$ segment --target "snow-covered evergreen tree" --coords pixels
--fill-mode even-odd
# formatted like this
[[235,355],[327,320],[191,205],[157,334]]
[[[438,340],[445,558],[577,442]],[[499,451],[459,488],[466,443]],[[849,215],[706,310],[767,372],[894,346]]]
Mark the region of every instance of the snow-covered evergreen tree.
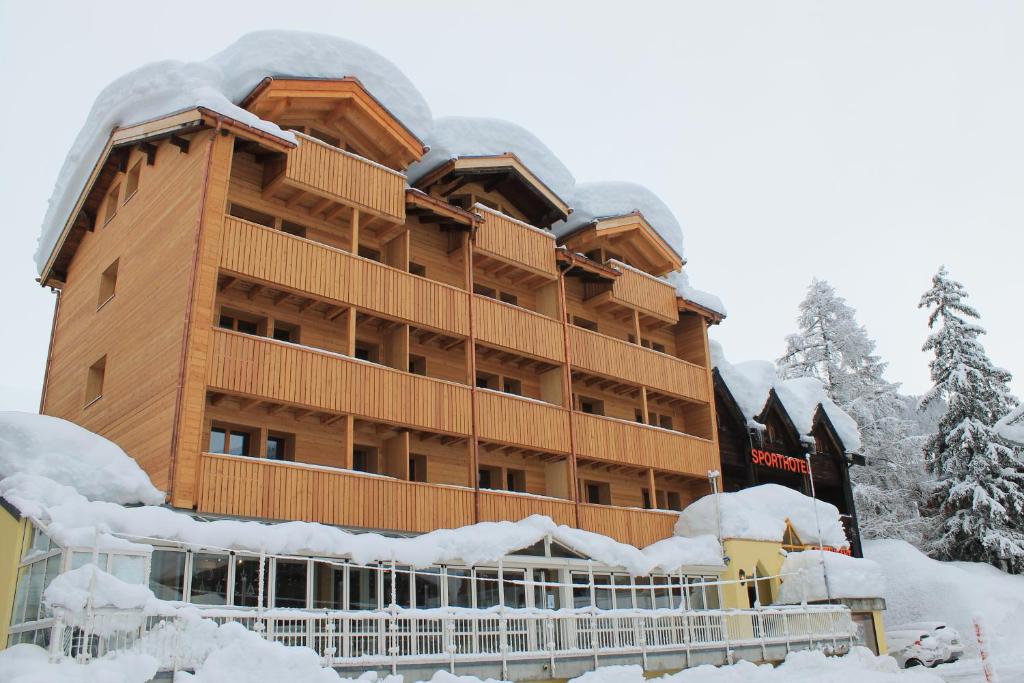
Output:
[[898,392],[898,385],[886,381],[883,376],[886,365],[875,352],[875,343],[856,319],[856,311],[841,298],[827,281],[814,279],[799,307],[798,332],[787,337],[787,350],[779,361],[780,374],[787,378],[810,376],[820,380],[831,398],[857,422],[862,438],[862,451],[868,463],[866,467],[851,469],[855,500],[863,536],[867,538],[900,538],[920,546],[924,527],[919,507],[923,500],[924,471],[921,456],[922,437],[907,416],[905,400]]
[[1012,376],[992,363],[978,339],[985,330],[969,320],[979,320],[979,313],[965,301],[968,295],[960,282],[950,279],[944,266],[932,279],[932,286],[922,297],[918,307],[930,309],[928,324],[933,331],[922,348],[935,354],[930,366],[934,387],[921,399],[924,407],[943,399],[947,405],[936,434],[929,438],[924,449],[928,464],[937,479],[928,505],[937,528],[931,551],[940,559],[984,561],[1014,572],[1024,571],[1024,473],[1020,452],[996,433],[993,425],[1017,404],[1007,386]]

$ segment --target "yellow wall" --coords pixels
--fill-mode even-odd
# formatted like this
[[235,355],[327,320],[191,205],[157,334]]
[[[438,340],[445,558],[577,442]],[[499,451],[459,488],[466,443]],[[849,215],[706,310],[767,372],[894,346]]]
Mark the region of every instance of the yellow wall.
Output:
[[879,655],[884,655],[888,654],[888,648],[882,612],[881,610],[874,610],[872,613],[875,630],[875,634]]
[[[776,577],[780,572],[784,558],[780,551],[782,547],[780,542],[744,540],[740,539],[724,539],[724,554],[731,559],[723,579],[728,580],[738,580],[740,570],[744,571],[746,576],[752,577],[760,563],[761,573]],[[725,607],[746,609],[752,607],[748,595],[749,581],[747,585],[729,584],[723,586],[723,603]],[[771,601],[762,594],[762,604],[767,605],[778,596],[780,585],[778,578],[767,581],[770,587]]]
[[17,519],[5,509],[0,509],[0,649],[6,648],[17,583],[18,566],[23,553],[27,536],[26,529],[28,522],[27,518]]

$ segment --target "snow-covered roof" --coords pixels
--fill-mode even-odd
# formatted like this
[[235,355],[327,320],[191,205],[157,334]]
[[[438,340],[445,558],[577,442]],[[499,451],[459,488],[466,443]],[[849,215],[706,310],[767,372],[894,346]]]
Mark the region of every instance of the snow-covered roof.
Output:
[[781,542],[785,536],[787,520],[804,543],[825,545],[832,547],[849,547],[838,509],[827,502],[816,500],[790,488],[774,484],[764,484],[736,492],[706,495],[688,506],[681,514],[675,528],[676,536],[697,537],[710,534],[717,535],[720,515],[722,538]]
[[1021,405],[999,420],[995,425],[996,432],[1004,439],[1020,444],[1024,444],[1024,405]]
[[779,603],[796,604],[806,601],[849,598],[875,598],[884,596],[886,591],[885,576],[881,565],[873,560],[853,557],[829,551],[809,550],[788,553],[779,572],[785,576],[778,598]]
[[667,274],[665,279],[675,287],[677,294],[686,300],[723,316],[727,316],[727,310],[721,298],[714,294],[694,287],[690,284],[689,276],[684,270]]
[[807,377],[784,380],[779,377],[775,365],[768,361],[750,361],[734,364],[728,361],[720,344],[711,340],[710,345],[713,366],[735,400],[744,418],[750,426],[758,426],[757,417],[761,415],[773,389],[776,396],[802,438],[809,438],[813,430],[816,411],[820,408],[828,418],[847,452],[857,452],[861,447],[861,440],[858,426],[851,416],[844,411],[829,398],[819,380]]

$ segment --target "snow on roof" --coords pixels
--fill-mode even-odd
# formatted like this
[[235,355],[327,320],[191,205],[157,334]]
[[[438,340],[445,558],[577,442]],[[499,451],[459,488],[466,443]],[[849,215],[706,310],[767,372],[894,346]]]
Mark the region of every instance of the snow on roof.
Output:
[[995,424],[995,431],[1004,439],[1024,445],[1024,404],[1014,409]]
[[847,452],[855,452],[861,448],[861,440],[858,426],[852,418],[828,397],[821,382],[814,378],[807,377],[784,380],[779,378],[774,364],[768,361],[750,361],[734,364],[728,361],[720,344],[712,341],[710,345],[713,364],[735,400],[749,425],[754,426],[758,424],[755,418],[760,415],[773,389],[779,400],[801,437],[810,437],[814,424],[814,417],[819,405],[828,417]]
[[165,494],[154,487],[145,473],[134,460],[114,443],[75,424],[55,417],[19,412],[0,412],[0,478],[24,475],[43,477],[71,487],[90,500],[103,501],[125,504],[144,503],[158,505],[164,502]]
[[683,255],[683,235],[681,227],[671,210],[660,198],[647,188],[634,183],[613,181],[577,183],[571,196],[570,204],[574,212],[565,220],[556,223],[551,227],[556,236],[561,237],[592,223],[596,220],[627,215],[638,210],[651,226],[682,259]]
[[408,168],[408,178],[413,183],[443,163],[458,157],[487,156],[514,153],[530,171],[564,201],[568,201],[575,187],[575,180],[571,172],[551,150],[533,134],[520,126],[505,120],[492,118],[451,116],[435,119],[431,134],[425,140],[431,150],[420,160]]
[[695,288],[690,283],[688,274],[684,270],[667,274],[665,279],[675,287],[677,294],[686,300],[723,316],[727,316],[727,310],[720,297],[709,292]]
[[721,518],[721,537],[728,538],[779,542],[783,540],[788,519],[802,542],[809,544],[820,544],[832,547],[847,547],[848,543],[838,510],[834,505],[808,497],[792,489],[774,484],[765,484],[736,492],[706,495],[688,506],[681,514],[675,528],[676,535],[690,538],[706,535],[717,535],[719,514]]
[[111,82],[97,97],[61,168],[44,219],[35,257],[37,267],[41,273],[81,192],[112,130],[201,106],[293,143],[295,136],[237,106],[266,76],[326,78],[357,77],[387,109],[421,139],[428,137],[433,119],[426,101],[411,82],[395,65],[370,49],[349,40],[322,34],[277,30],[249,33],[219,53],[200,62],[161,61],[140,67]]
[[885,596],[885,576],[881,565],[873,560],[848,556],[830,551],[809,550],[789,553],[783,563],[780,573],[785,576],[778,598],[778,603],[789,604],[837,598],[875,598]]

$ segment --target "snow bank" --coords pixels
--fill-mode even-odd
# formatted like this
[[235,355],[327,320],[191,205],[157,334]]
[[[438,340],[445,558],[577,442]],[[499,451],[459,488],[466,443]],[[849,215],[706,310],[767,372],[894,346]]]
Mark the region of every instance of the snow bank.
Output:
[[158,661],[150,656],[126,652],[114,657],[100,658],[83,665],[70,661],[50,664],[46,650],[34,645],[20,644],[0,651],[0,681],[7,683],[146,683],[154,677],[158,668]]
[[479,117],[442,117],[435,120],[432,132],[426,139],[431,151],[407,170],[410,182],[414,183],[435,168],[451,159],[462,157],[499,155],[511,152],[550,189],[564,201],[568,202],[572,195],[576,180],[569,170],[551,150],[533,134],[520,126],[505,120]]
[[[706,495],[690,505],[681,513],[675,528],[676,535],[687,537],[717,534],[716,497],[720,508],[722,537],[779,542],[784,538],[787,518],[802,541],[808,544],[821,544],[833,547],[847,547],[848,543],[837,508],[829,503],[815,500],[792,489],[774,484],[765,484],[736,492]],[[820,537],[817,529],[820,522]]]
[[1016,408],[997,422],[995,425],[995,429],[998,435],[1007,440],[1020,444],[1024,444],[1024,404]]
[[930,558],[908,543],[898,540],[868,540],[864,545],[865,556],[874,560],[882,566],[886,579],[885,597],[887,604],[885,619],[888,628],[916,621],[944,621],[959,631],[968,651],[976,651],[972,619],[979,616],[984,622],[994,656],[1012,653],[1020,654],[1020,632],[1021,616],[1024,612],[1024,576],[1009,575],[987,564],[964,562],[942,562]]
[[[829,551],[812,550],[789,553],[782,564],[781,573],[786,576],[782,584],[778,602],[785,604],[790,604],[835,598],[874,598],[884,595],[885,580],[881,566],[872,560],[852,557]],[[825,573],[827,573],[828,584],[826,590]]]
[[164,494],[153,486],[148,477],[135,461],[114,443],[75,424],[58,418],[21,412],[0,412],[0,479],[18,474],[39,476],[70,486],[89,499],[127,504],[142,503],[157,505],[164,502]]
[[188,63],[170,60],[149,64],[128,73],[108,85],[98,96],[59,173],[43,223],[35,258],[40,273],[112,130],[187,109],[201,106],[291,142],[294,136],[236,106],[264,77],[357,77],[377,99],[422,140],[429,134],[432,123],[431,113],[424,98],[400,70],[377,53],[359,44],[332,36],[302,32],[274,30],[247,34],[223,51],[204,61]]

